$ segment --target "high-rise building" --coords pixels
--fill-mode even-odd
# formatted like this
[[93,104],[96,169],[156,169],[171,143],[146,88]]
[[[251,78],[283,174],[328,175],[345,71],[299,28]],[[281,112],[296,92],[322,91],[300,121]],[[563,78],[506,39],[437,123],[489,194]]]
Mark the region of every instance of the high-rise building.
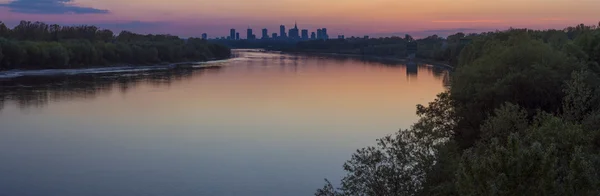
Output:
[[316,33],[314,32],[312,32],[310,38],[312,40],[318,39],[316,37]]
[[308,30],[306,29],[304,29],[300,32],[302,32],[301,35],[302,39],[304,40],[308,40],[309,38]]
[[230,29],[230,33],[229,38],[230,40],[234,40],[236,36],[236,30],[234,29]]
[[254,37],[253,32],[254,31],[250,28],[248,28],[247,31],[247,39],[249,40],[253,40],[254,39],[253,35]]
[[317,39],[323,39],[323,34],[322,29],[317,29]]
[[239,32],[236,32],[235,40],[239,40],[240,39],[240,35]]
[[276,33],[272,33],[272,37],[270,38],[274,39],[278,38],[278,34]]
[[296,23],[295,24],[294,28],[290,29],[289,31],[289,35],[288,35],[290,39],[298,39],[300,38],[300,34],[298,33],[300,33]]
[[207,40],[207,34],[205,33],[202,34],[202,39]]
[[279,37],[283,38],[287,37],[286,34],[286,29],[284,25],[281,25],[280,28],[280,32]]
[[261,39],[268,39],[269,38],[268,33],[268,29],[264,28],[263,30],[262,28],[262,35]]
[[323,38],[321,39],[329,39],[329,34],[328,36],[327,29],[326,28],[322,28],[322,30]]

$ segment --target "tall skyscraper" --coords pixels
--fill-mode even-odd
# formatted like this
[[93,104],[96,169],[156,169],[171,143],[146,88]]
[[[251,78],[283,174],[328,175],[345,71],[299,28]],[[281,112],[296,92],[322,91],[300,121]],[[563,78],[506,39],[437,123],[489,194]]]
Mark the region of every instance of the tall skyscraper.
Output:
[[247,39],[249,40],[253,40],[254,39],[253,34],[253,30],[250,28],[248,28],[247,31]]
[[312,40],[318,39],[316,37],[316,33],[314,32],[312,32],[310,38]]
[[309,38],[308,30],[307,29],[303,29],[301,35],[302,39],[304,40],[308,40]]
[[327,29],[326,28],[322,28],[322,29],[323,38],[321,39],[329,39],[329,35],[327,33]]
[[300,37],[299,33],[300,33],[296,23],[295,24],[294,28],[290,29],[289,31],[289,35],[288,35],[290,39],[299,39]]
[[272,37],[270,38],[275,39],[279,38],[278,37],[278,34],[276,33],[272,33]]
[[207,34],[205,33],[202,34],[202,39],[207,40]]
[[280,28],[280,32],[279,37],[283,38],[287,37],[286,34],[286,29],[284,25],[281,25]]
[[239,32],[236,32],[235,40],[239,40],[240,39],[240,35]]
[[231,40],[235,40],[236,36],[236,30],[234,29],[230,29],[230,34],[229,39]]
[[317,29],[317,39],[323,39],[323,34],[322,29]]
[[263,30],[262,28],[262,35],[261,39],[268,39],[269,38],[268,33],[268,29],[264,28]]

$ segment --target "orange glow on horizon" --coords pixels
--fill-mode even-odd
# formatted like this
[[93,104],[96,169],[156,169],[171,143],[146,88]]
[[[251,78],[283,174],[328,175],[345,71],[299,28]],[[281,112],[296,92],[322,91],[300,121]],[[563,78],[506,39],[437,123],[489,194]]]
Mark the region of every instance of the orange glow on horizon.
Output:
[[[10,12],[8,7],[0,7],[0,17],[4,20],[37,20],[67,23],[110,23],[126,21],[157,22],[168,24],[160,29],[171,28],[167,31],[196,33],[206,31],[226,35],[229,28],[244,29],[249,25],[256,29],[267,28],[276,33],[280,23],[289,26],[296,20],[302,27],[313,30],[317,28],[326,27],[333,33],[344,33],[348,35],[357,35],[377,33],[388,33],[446,29],[468,28],[477,30],[505,29],[509,27],[548,28],[560,28],[581,23],[588,24],[597,24],[600,19],[600,13],[596,10],[600,5],[600,1],[590,0],[504,0],[492,1],[470,0],[373,0],[369,1],[357,0],[281,0],[277,1],[267,0],[215,0],[148,0],[144,1],[124,0],[74,0],[73,5],[109,10],[109,14],[86,14],[76,17],[70,14],[60,15],[27,14]],[[12,1],[13,0],[0,0],[0,4]]]

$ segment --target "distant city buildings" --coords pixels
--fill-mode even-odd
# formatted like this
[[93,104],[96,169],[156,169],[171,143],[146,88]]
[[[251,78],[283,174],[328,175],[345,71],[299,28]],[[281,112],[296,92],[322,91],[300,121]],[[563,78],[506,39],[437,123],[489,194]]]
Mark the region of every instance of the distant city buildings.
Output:
[[262,28],[262,35],[261,39],[269,39],[268,33],[268,29],[264,28],[263,30]]
[[230,29],[230,34],[229,39],[231,40],[235,40],[236,38],[236,30],[234,29]]
[[303,29],[301,32],[301,36],[302,40],[308,40],[309,38],[308,31],[307,29]]
[[280,28],[280,32],[279,36],[280,38],[284,38],[288,37],[286,35],[286,29],[284,25],[281,25]]
[[300,38],[299,31],[298,26],[297,28],[297,24],[296,22],[294,27],[295,28],[293,28],[289,30],[289,34],[288,34],[290,39],[298,39]]
[[203,33],[202,35],[202,39],[207,40],[208,36],[207,37],[207,33]]
[[249,27],[247,30],[247,39],[249,40],[253,40],[255,39],[255,35],[253,34],[253,30]]
[[[323,39],[321,40],[330,39],[326,28],[321,28],[316,30],[316,32],[311,32],[307,29],[299,30],[297,23],[295,23],[293,28],[287,30],[285,25],[280,25],[279,34],[273,32],[269,38],[269,34],[268,29],[262,28],[260,40],[270,40],[291,41],[310,40]],[[232,28],[229,33],[229,36],[225,37],[221,37],[221,39],[234,40],[240,40],[240,33]],[[256,35],[253,32],[252,28],[248,27],[246,34],[246,40],[253,40],[257,39]],[[206,33],[202,34],[203,39],[207,39]],[[340,39],[344,39],[343,35],[337,37]]]

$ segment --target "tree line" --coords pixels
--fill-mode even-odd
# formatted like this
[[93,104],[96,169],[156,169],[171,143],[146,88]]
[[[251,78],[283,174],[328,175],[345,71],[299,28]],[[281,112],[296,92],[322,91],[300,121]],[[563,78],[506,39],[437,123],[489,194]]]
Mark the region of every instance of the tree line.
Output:
[[209,43],[205,40],[197,38],[182,39],[176,36],[168,35],[146,35],[138,34],[127,31],[123,31],[116,35],[110,30],[87,25],[75,26],[61,26],[56,24],[50,25],[40,22],[22,21],[12,29],[7,27],[4,23],[0,22],[0,70],[13,69],[67,68],[75,68],[123,64],[138,65],[192,61],[202,61],[227,58],[231,55],[230,49],[220,44]]
[[[478,38],[501,33],[500,31],[492,31],[494,32],[472,33],[464,33],[460,32],[450,35],[445,38],[437,35],[432,35],[424,38],[416,39],[407,34],[403,37],[396,36],[379,38],[366,38],[352,37],[344,39],[316,40],[305,41],[297,43],[295,47],[282,49],[286,51],[307,52],[349,54],[358,55],[381,56],[389,57],[404,58],[411,54],[415,54],[417,58],[444,62],[454,66],[458,65],[461,52],[465,47]],[[578,25],[560,30],[527,30],[530,35],[547,43],[555,45],[562,45],[577,38],[588,29],[594,29],[598,26],[592,26]],[[416,50],[411,50],[411,44],[416,45]],[[587,51],[591,50],[588,45]]]
[[337,188],[327,181],[324,187],[316,191],[316,196],[359,195],[376,195],[380,196],[407,195],[600,195],[600,27],[579,25],[561,30],[540,30],[516,29],[453,37],[458,38],[469,37],[470,41],[464,44],[457,55],[456,69],[452,76],[450,90],[441,94],[427,106],[417,105],[417,113],[421,118],[410,128],[379,139],[375,146],[359,149],[342,167],[347,173]]

